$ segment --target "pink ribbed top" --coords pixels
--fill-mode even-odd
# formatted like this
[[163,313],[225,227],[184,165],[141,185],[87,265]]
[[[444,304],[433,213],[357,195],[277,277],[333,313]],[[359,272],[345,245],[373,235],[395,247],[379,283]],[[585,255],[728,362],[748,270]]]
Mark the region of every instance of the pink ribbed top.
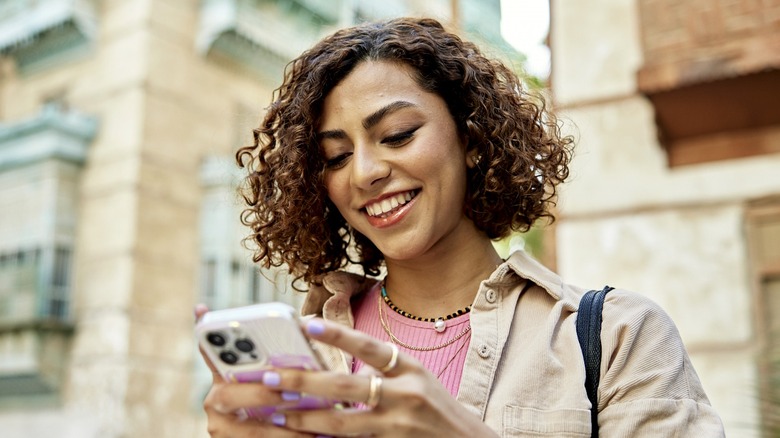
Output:
[[[381,284],[378,284],[352,305],[356,329],[388,343],[390,338],[382,326],[379,318],[378,301],[380,301],[385,319],[395,337],[412,346],[428,347],[442,344],[460,334],[469,325],[470,317],[468,313],[446,321],[446,330],[441,333],[435,331],[431,322],[418,321],[402,316],[390,308],[380,296]],[[448,346],[432,351],[418,351],[399,346],[400,351],[417,358],[449,391],[453,397],[457,396],[466,355],[471,337],[470,332]],[[356,358],[353,364],[353,372],[358,372],[365,363]]]

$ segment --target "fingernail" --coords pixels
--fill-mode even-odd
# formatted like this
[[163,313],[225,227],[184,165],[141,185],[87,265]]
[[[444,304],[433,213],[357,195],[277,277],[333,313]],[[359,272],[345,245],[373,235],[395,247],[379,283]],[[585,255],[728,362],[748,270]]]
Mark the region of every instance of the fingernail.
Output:
[[270,416],[270,418],[272,423],[277,426],[284,426],[286,423],[286,419],[284,414],[280,413],[275,413]]
[[197,304],[193,307],[193,316],[196,322],[198,322],[201,316],[208,311],[208,310],[207,306],[201,303]]
[[307,322],[306,328],[308,333],[312,335],[320,335],[325,332],[325,327],[321,320],[314,319]]
[[264,373],[263,372],[262,381],[263,384],[269,386],[278,386],[281,381],[280,375],[277,373],[272,371],[268,371]]
[[300,393],[296,392],[287,391],[283,391],[281,394],[282,400],[287,401],[295,401],[300,399]]

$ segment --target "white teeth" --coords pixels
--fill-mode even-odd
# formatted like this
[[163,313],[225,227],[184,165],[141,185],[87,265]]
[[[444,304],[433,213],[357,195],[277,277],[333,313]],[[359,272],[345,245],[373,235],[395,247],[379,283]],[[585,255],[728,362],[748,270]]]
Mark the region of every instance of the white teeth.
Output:
[[396,208],[409,202],[414,196],[413,192],[408,192],[399,194],[376,203],[365,206],[367,213],[371,216],[379,216],[389,212]]

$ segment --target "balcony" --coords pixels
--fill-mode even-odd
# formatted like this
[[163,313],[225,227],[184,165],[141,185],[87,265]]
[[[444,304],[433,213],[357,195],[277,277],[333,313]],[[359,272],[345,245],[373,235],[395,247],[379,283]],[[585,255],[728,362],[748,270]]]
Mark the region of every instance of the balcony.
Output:
[[17,403],[21,400],[37,404],[55,402],[61,386],[73,328],[68,316],[70,265],[70,252],[59,248],[55,253],[54,266],[47,266],[44,252],[39,250],[19,251],[12,254],[0,254],[0,406]]
[[65,110],[60,105],[46,105],[39,114],[24,120],[0,123],[0,212],[0,296],[0,408],[29,402],[38,406],[42,403],[56,402],[58,396],[73,330],[71,315],[72,253],[78,216],[80,171],[87,158],[88,148],[97,130],[97,119],[86,115]]
[[43,107],[42,111],[37,115],[28,119],[12,123],[0,123],[0,171],[50,159],[56,159],[82,165],[86,159],[88,147],[96,133],[98,124],[96,119],[90,116],[71,111],[67,111],[57,104],[50,104]]
[[14,58],[21,73],[28,73],[76,56],[88,48],[96,33],[96,21],[92,3],[87,0],[7,0],[0,3],[0,54]]
[[780,28],[777,24],[778,7],[770,8],[757,2],[680,2],[676,0],[639,0],[639,5],[644,63],[637,75],[638,88],[654,106],[660,143],[667,149],[669,166],[687,165],[720,160],[729,160],[780,152],[780,111],[775,98],[780,90]]
[[273,0],[203,0],[201,8],[200,25],[196,43],[197,50],[204,56],[225,59],[251,72],[274,82],[278,82],[285,65],[307,48],[322,35],[324,27],[337,24],[339,17],[339,8],[334,8],[331,3],[318,0],[277,1]]

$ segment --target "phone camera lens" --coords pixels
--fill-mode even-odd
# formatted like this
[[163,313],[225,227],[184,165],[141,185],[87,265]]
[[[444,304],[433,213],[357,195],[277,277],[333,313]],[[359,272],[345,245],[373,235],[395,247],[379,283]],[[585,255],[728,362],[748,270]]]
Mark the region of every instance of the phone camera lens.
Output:
[[254,345],[252,341],[248,339],[240,339],[235,342],[235,346],[238,350],[246,353],[251,351],[254,349]]
[[237,355],[234,353],[230,351],[225,351],[219,354],[219,356],[222,361],[230,365],[237,363],[239,359]]
[[220,333],[216,332],[212,332],[208,333],[207,338],[208,342],[213,345],[218,347],[223,346],[226,344],[226,340],[224,336]]

